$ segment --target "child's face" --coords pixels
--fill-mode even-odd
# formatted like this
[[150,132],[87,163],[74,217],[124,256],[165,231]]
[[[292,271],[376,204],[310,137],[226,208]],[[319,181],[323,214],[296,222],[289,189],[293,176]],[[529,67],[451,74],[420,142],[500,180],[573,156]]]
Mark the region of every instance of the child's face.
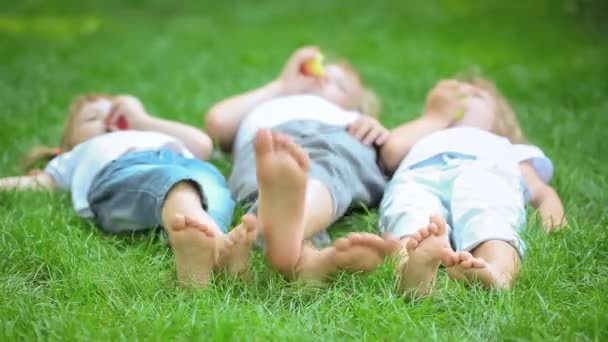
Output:
[[351,72],[344,69],[341,65],[331,64],[325,67],[326,76],[319,90],[319,95],[332,102],[346,109],[351,110],[357,109],[363,93],[363,87],[358,77]]
[[70,143],[74,146],[96,136],[104,134],[108,132],[107,124],[106,120],[110,113],[113,103],[110,99],[99,99],[85,103],[80,111],[74,119],[72,126],[72,131],[70,137]]
[[480,128],[486,130],[491,130],[496,119],[497,105],[493,97],[488,91],[468,83],[456,80],[443,80],[438,83],[429,95],[429,98],[436,97],[440,97],[445,101],[450,101],[455,102],[445,108],[464,108],[464,116],[453,125],[457,126],[471,126]]

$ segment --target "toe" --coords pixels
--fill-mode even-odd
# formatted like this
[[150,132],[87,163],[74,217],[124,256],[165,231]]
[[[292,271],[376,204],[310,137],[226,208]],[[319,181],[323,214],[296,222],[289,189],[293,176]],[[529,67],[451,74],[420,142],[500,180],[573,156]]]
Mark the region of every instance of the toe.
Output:
[[422,235],[420,231],[415,232],[417,233],[412,234],[409,238],[409,240],[417,240],[415,241],[419,242],[423,239]]
[[268,129],[261,129],[256,133],[255,144],[255,151],[256,155],[261,155],[269,153],[273,151],[273,137],[271,133]]
[[426,227],[419,230],[419,231],[421,239],[424,239],[430,235],[429,227]]
[[189,227],[193,227],[200,228],[201,224],[201,223],[194,219],[190,217],[186,216],[184,217],[185,225]]
[[446,267],[450,267],[453,266],[459,262],[459,260],[458,256],[452,249],[448,248],[443,248],[440,252],[440,258],[442,262]]
[[308,171],[310,162],[308,154],[302,149],[298,147],[296,151],[299,152],[294,154],[295,157],[298,164],[303,170]]
[[189,217],[185,217],[185,220],[186,226],[197,230],[201,232],[208,237],[215,237],[215,233],[214,232],[209,226]]
[[384,249],[386,255],[391,254],[395,252],[399,249],[400,245],[400,241],[398,238],[394,237],[388,237],[390,238],[385,238],[384,241],[385,248]]
[[458,257],[461,262],[467,260],[471,259],[473,256],[472,257],[471,253],[464,251],[460,251],[462,252],[458,252]]
[[169,228],[175,231],[179,231],[184,229],[186,226],[186,218],[184,215],[180,214],[175,214],[175,215],[169,224],[171,226],[167,228]]
[[407,242],[406,247],[408,251],[413,251],[418,245],[418,240],[414,239],[409,239]]
[[478,258],[472,258],[472,267],[477,268],[482,268],[486,266],[487,264],[484,259]]
[[429,234],[437,235],[438,233],[438,228],[436,224],[432,223],[430,223],[427,228],[429,232]]
[[373,234],[367,233],[352,233],[348,235],[349,241],[350,239],[352,243],[360,245],[374,246],[378,246],[378,242],[383,240],[381,238]]
[[229,250],[233,248],[237,242],[238,241],[233,240],[233,239],[229,237],[227,238],[226,238],[224,246],[227,250]]
[[200,225],[197,229],[203,233],[206,237],[211,238],[215,238],[216,235],[215,232],[208,227],[204,225]]
[[344,251],[351,247],[352,245],[351,241],[349,239],[345,238],[340,238],[335,241],[334,246],[338,251]]
[[472,268],[473,266],[473,259],[468,259],[461,262],[460,265],[465,268]]
[[257,219],[255,215],[251,214],[245,214],[242,218],[242,222],[246,230],[246,231],[250,232],[255,230],[256,229]]
[[382,254],[389,254],[393,252],[399,245],[399,240],[388,240],[384,239],[377,235],[369,233],[364,233],[366,234],[361,234],[361,238],[359,244],[368,246],[374,249]]
[[290,139],[289,138],[286,134],[282,133],[275,133],[273,134],[274,138],[275,146],[278,150],[285,150],[289,151],[287,147],[289,143]]
[[360,243],[362,238],[362,237],[360,233],[349,233],[347,236],[347,237],[351,242],[356,243]]
[[309,163],[309,158],[306,152],[299,146],[290,139],[288,138],[286,142],[285,146],[289,153],[296,161],[301,168],[308,171]]
[[439,235],[443,234],[446,230],[447,228],[447,224],[444,218],[437,214],[433,214],[435,215],[431,215],[430,219],[431,223],[435,224],[437,226]]

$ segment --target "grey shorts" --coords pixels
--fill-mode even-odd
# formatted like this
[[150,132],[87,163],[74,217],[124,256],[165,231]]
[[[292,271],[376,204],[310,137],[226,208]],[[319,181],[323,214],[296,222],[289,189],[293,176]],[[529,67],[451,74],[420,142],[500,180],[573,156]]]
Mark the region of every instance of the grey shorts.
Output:
[[[348,133],[343,127],[324,124],[319,122],[306,120],[307,121],[292,121],[273,128],[273,131],[285,133],[308,153],[310,160],[310,166],[309,177],[319,181],[327,187],[333,199],[333,219],[336,220],[345,214],[351,206],[361,204],[370,207],[377,206],[382,197],[387,180],[384,174],[377,164],[377,150],[373,147],[364,145]],[[252,206],[251,211],[255,211],[257,207],[256,199],[258,193],[254,147],[255,142],[251,141],[238,152],[234,162],[228,185],[233,197],[239,202],[249,202]],[[328,239],[326,232],[324,237],[320,239],[327,243]]]
[[161,211],[166,195],[176,183],[189,180],[199,188],[203,207],[225,233],[231,222],[234,205],[222,174],[212,165],[201,160],[183,157],[168,149],[151,151],[131,152],[110,163],[100,171],[91,185],[88,195],[88,200],[96,222],[103,231],[109,233],[129,233],[153,228],[161,225]]

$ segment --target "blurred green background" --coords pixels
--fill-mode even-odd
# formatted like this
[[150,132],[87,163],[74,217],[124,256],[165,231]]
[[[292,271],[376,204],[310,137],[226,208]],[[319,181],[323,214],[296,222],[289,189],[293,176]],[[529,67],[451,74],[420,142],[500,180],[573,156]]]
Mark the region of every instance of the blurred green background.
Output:
[[[427,91],[438,80],[468,70],[479,70],[495,82],[511,102],[528,137],[551,157],[557,169],[553,184],[564,199],[571,225],[567,231],[546,237],[533,219],[525,235],[530,247],[521,276],[510,293],[498,293],[452,283],[441,272],[435,296],[412,304],[398,297],[390,264],[367,276],[341,275],[329,288],[313,290],[287,284],[263,264],[260,253],[256,253],[253,281],[245,284],[220,277],[208,290],[191,292],[175,289],[171,251],[154,236],[129,239],[101,236],[92,225],[79,220],[71,210],[67,194],[0,193],[0,336],[3,340],[76,339],[163,340],[170,337],[221,340],[314,340],[337,339],[396,340],[409,338],[507,340],[603,340],[608,334],[608,269],[607,198],[608,144],[605,131],[608,124],[608,6],[606,1],[572,0],[538,1],[290,1],[1,1],[0,5],[0,176],[22,173],[18,162],[34,144],[57,145],[68,105],[76,95],[88,92],[130,93],[140,97],[151,113],[201,127],[206,109],[223,98],[258,86],[276,77],[289,54],[301,45],[318,44],[326,54],[348,58],[361,72],[368,85],[377,91],[384,104],[383,122],[390,128],[419,114]],[[336,224],[342,229],[374,230],[377,213],[357,213]],[[228,173],[230,161],[221,155],[212,161]]]

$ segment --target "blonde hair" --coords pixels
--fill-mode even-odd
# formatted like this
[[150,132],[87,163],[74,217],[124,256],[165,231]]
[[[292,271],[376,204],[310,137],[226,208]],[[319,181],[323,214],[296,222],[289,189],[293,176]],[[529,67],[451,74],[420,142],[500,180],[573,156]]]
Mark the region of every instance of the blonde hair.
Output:
[[72,102],[69,108],[62,135],[60,142],[60,147],[51,147],[40,145],[33,148],[28,152],[22,161],[22,165],[24,169],[28,170],[37,163],[41,161],[47,162],[61,154],[70,150],[76,145],[72,140],[72,133],[76,119],[78,115],[86,104],[101,99],[113,99],[112,95],[100,93],[80,95]]
[[510,104],[498,89],[494,83],[476,75],[470,73],[468,74],[462,74],[457,77],[459,80],[486,91],[491,95],[495,102],[496,106],[496,118],[492,130],[493,133],[503,136],[509,139],[512,143],[521,144],[527,143],[527,140],[523,132],[515,114]]
[[336,64],[343,68],[347,72],[354,76],[358,81],[362,87],[363,93],[358,103],[356,108],[360,113],[371,116],[375,118],[379,118],[382,110],[382,104],[377,94],[372,90],[366,86],[361,77],[359,73],[351,63],[345,60],[340,60],[334,64]]

